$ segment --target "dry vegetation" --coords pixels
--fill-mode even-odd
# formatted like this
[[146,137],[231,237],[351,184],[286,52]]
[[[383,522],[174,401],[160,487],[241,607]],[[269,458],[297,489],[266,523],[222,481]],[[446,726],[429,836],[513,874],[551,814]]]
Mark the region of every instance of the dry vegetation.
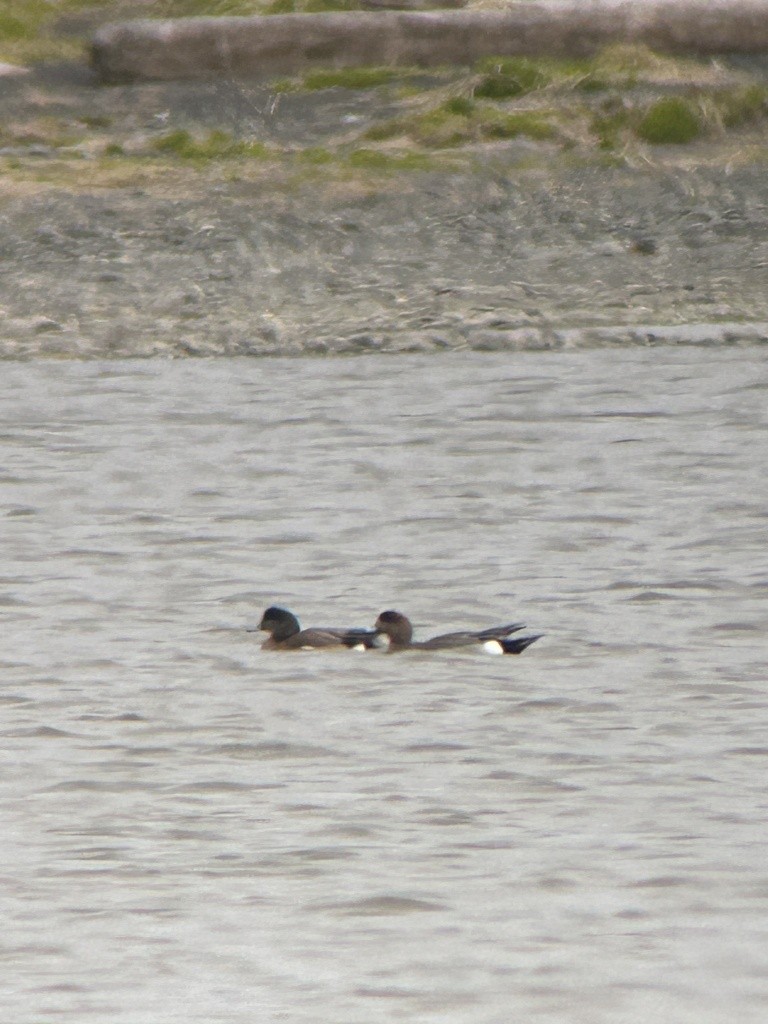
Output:
[[[120,90],[89,83],[63,89],[34,80],[18,87],[17,102],[0,124],[0,170],[8,181],[31,181],[68,187],[153,186],[162,180],[259,181],[266,177],[287,187],[310,178],[344,181],[411,170],[466,169],[496,161],[519,167],[559,161],[628,164],[686,160],[744,162],[766,158],[762,135],[768,110],[768,88],[759,73],[713,61],[665,57],[638,46],[613,46],[589,60],[486,58],[471,69],[422,70],[384,67],[313,70],[301,77],[266,83],[221,83],[238,102],[239,116],[221,121],[217,114],[194,116],[171,86],[136,86],[122,107]],[[83,66],[86,41],[96,24],[111,18],[141,15],[238,14],[277,8],[292,0],[114,0],[114,4],[84,0],[7,0],[0,16],[0,59],[23,61],[65,61]],[[282,103],[298,104],[307,125],[290,136],[271,130],[273,121],[262,113]],[[187,97],[210,87],[189,83]],[[306,4],[337,4],[340,0],[306,0]]]

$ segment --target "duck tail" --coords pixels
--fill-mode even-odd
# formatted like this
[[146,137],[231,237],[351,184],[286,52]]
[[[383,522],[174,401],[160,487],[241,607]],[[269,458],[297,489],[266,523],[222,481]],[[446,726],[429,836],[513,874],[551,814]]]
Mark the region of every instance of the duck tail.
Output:
[[543,634],[528,636],[511,639],[503,639],[499,641],[502,647],[504,654],[520,654],[528,647],[543,636]]

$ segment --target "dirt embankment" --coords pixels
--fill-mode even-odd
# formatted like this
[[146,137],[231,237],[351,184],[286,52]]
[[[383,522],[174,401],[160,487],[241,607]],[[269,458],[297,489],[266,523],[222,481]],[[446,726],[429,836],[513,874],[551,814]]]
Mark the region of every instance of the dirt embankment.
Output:
[[[647,147],[624,139],[627,99],[617,88],[588,95],[617,132],[613,150],[601,150],[594,138],[583,147],[557,82],[497,105],[471,98],[477,81],[466,71],[450,82],[416,82],[367,90],[277,91],[273,84],[230,80],[101,86],[83,64],[70,63],[0,80],[0,173],[0,358],[104,358],[154,355],[287,354],[418,350],[551,348],[632,343],[751,343],[768,340],[768,180],[762,112],[733,134],[716,130],[686,146]],[[529,127],[545,112],[552,134],[493,136],[520,116]],[[447,131],[469,135],[468,146],[416,142],[407,132]],[[693,87],[684,78],[670,89],[677,96]],[[383,137],[383,122],[401,131],[401,138]],[[381,141],[361,142],[374,129]],[[695,99],[704,111],[710,94]]]

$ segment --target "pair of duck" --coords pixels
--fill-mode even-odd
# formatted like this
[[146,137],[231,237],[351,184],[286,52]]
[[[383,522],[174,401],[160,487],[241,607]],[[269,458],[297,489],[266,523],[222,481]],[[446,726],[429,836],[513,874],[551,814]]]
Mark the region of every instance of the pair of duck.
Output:
[[414,641],[412,624],[405,615],[391,609],[380,614],[372,630],[361,628],[314,628],[302,629],[296,616],[286,609],[273,606],[266,609],[258,628],[270,635],[261,647],[267,650],[298,650],[332,648],[363,650],[386,646],[389,651],[418,650],[451,650],[481,646],[487,653],[502,654],[520,654],[542,635],[515,637],[510,636],[524,628],[522,623],[513,623],[477,631],[464,631],[442,634],[425,641]]

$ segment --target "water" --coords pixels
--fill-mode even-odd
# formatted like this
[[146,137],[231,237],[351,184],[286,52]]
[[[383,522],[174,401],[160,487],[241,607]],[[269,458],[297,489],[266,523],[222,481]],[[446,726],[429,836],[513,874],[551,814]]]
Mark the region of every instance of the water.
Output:
[[[765,682],[768,366],[762,350],[637,349],[621,352],[301,360],[4,364],[0,428],[2,632],[0,817],[3,839],[2,1021],[10,1022],[381,1024],[385,1022],[605,1024],[763,1022],[768,994],[768,699]],[[262,653],[249,627],[272,602],[292,607],[307,625],[367,625],[388,606],[410,614],[420,634],[522,618],[547,636],[522,656]]]

